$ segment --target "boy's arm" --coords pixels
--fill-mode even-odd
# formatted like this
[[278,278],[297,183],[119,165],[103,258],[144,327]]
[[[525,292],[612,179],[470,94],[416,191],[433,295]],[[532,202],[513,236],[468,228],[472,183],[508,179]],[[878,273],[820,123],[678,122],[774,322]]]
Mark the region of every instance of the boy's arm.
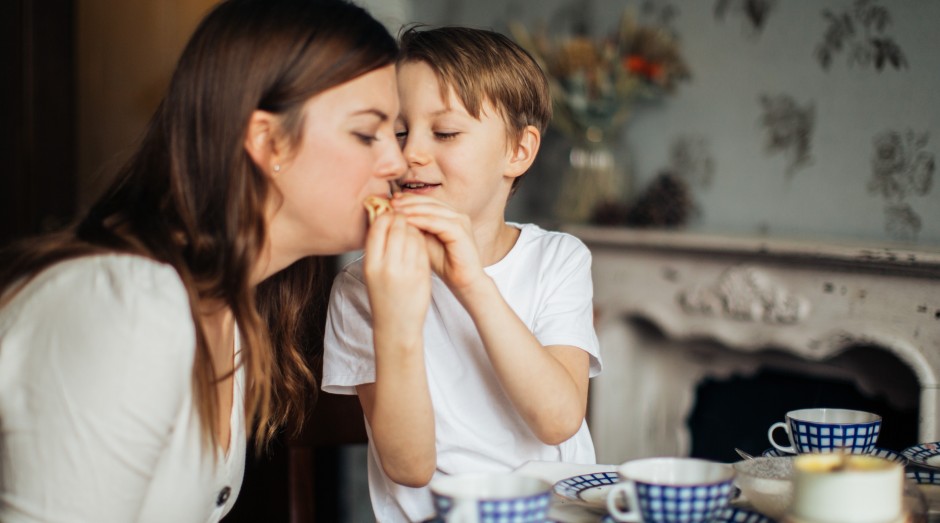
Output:
[[474,321],[494,369],[505,391],[527,424],[544,444],[557,445],[572,437],[580,429],[586,413],[590,362],[588,353],[577,347],[557,345],[543,346],[511,308],[502,296],[492,279],[487,277],[470,287],[464,288],[458,297]]
[[430,398],[424,360],[423,327],[430,299],[430,272],[424,238],[421,232],[407,224],[401,215],[387,214],[378,218],[369,231],[363,267],[373,318],[373,339],[375,350],[375,382],[358,386],[357,392],[372,433],[372,437],[386,475],[395,482],[410,487],[425,486],[430,480],[436,467],[434,416]]
[[430,263],[469,313],[481,337],[493,367],[506,393],[529,427],[543,443],[555,445],[567,440],[577,432],[583,423],[586,411],[590,362],[588,354],[579,348],[568,346],[543,346],[507,303],[492,280],[484,271],[472,235],[468,218],[429,198],[412,197],[407,199],[397,197],[392,203],[393,207],[407,215],[409,222],[432,236],[434,240],[429,245]]

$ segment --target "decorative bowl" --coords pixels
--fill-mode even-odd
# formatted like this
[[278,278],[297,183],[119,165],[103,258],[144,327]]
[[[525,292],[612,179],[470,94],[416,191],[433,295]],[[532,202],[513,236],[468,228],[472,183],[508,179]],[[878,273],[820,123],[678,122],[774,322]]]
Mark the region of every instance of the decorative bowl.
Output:
[[792,500],[793,492],[793,485],[792,481],[794,456],[778,456],[774,457],[758,457],[732,463],[736,473],[735,483],[755,509],[773,519],[778,519],[784,516]]

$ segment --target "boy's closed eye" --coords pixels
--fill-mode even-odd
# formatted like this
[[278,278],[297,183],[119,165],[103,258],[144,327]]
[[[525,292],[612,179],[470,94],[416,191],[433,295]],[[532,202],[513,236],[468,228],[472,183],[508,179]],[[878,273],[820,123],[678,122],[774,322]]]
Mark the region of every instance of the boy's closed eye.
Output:
[[[461,133],[458,131],[433,131],[434,138],[440,141],[449,141],[454,139]],[[401,147],[404,147],[409,134],[409,130],[402,129],[395,132],[396,139]]]
[[397,141],[400,147],[403,148],[407,140],[408,134],[408,130],[395,130],[395,136]]

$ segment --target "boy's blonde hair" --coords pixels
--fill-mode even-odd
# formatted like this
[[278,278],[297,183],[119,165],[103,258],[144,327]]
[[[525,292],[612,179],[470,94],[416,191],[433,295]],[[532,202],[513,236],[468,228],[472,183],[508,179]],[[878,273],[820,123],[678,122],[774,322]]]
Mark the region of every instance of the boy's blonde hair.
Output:
[[[493,31],[464,27],[445,27],[425,29],[418,25],[406,27],[401,33],[399,63],[424,62],[433,70],[439,81],[442,99],[448,100],[448,92],[451,87],[470,115],[479,120],[484,102],[488,100],[500,114],[506,126],[508,142],[513,148],[518,146],[524,130],[529,124],[544,134],[552,115],[552,104],[547,77],[529,53],[505,35]],[[521,176],[514,180],[513,191],[521,180]]]

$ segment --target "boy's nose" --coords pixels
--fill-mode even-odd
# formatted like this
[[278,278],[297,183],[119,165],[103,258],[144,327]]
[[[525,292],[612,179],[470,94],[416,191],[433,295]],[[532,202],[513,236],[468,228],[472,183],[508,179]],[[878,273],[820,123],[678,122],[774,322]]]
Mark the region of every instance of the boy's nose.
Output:
[[403,151],[404,157],[409,166],[416,165],[424,165],[430,162],[430,154],[426,153],[424,148],[419,145],[416,140],[409,139],[405,144]]

